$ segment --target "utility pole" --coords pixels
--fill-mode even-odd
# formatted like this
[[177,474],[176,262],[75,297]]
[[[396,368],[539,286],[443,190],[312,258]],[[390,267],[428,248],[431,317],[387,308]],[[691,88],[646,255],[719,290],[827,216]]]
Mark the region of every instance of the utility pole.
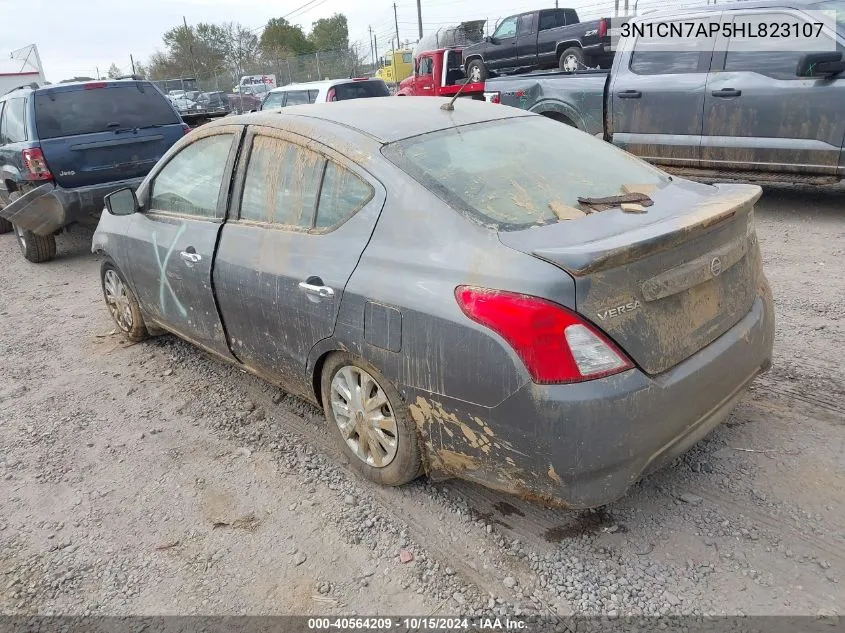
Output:
[[629,0],[624,0],[624,15],[627,16],[628,16],[629,4]]
[[615,0],[615,8],[614,17],[618,17],[619,15],[619,0]]
[[100,79],[100,75],[98,66],[96,66],[96,79],[98,80]]
[[399,34],[398,23],[397,10],[397,6],[395,2],[394,2],[393,6],[394,10],[395,26],[396,32],[396,36],[397,44],[399,41]]
[[130,53],[130,58],[132,70],[132,74],[133,76],[137,73],[136,72],[133,55],[131,54]]
[[377,36],[375,33],[373,37],[374,45],[374,49],[376,57],[377,60],[378,58],[377,37]]
[[369,36],[371,52],[371,57],[373,68],[375,68],[376,64],[376,58],[374,50],[373,39],[372,27],[369,25]]
[[423,37],[423,31],[421,11],[421,0],[417,0],[418,24],[418,35],[421,40]]

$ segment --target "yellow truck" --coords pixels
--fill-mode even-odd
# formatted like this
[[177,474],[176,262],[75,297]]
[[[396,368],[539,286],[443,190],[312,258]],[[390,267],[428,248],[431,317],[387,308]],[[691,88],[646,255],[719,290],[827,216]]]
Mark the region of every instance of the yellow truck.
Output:
[[413,54],[411,49],[399,49],[385,54],[380,60],[380,67],[375,75],[387,83],[397,83],[413,74]]

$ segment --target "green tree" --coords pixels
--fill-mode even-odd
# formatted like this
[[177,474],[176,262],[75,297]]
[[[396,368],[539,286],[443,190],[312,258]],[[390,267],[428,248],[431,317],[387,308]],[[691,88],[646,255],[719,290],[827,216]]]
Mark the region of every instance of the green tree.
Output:
[[115,79],[123,75],[122,71],[116,64],[112,63],[109,68],[107,72],[107,77],[110,79]]
[[260,38],[260,48],[262,55],[268,58],[280,58],[292,55],[299,55],[314,52],[313,47],[300,26],[291,24],[283,18],[272,18],[268,22]]
[[313,23],[309,39],[315,51],[340,50],[345,51],[349,49],[349,38],[347,17],[343,14],[335,13],[332,17],[320,19]]
[[227,66],[237,77],[254,69],[258,60],[260,47],[258,37],[251,31],[239,24],[230,22],[222,26],[226,36],[225,59]]
[[74,82],[89,81],[93,81],[94,79],[93,77],[85,76],[76,76],[71,78],[62,80],[59,83],[61,84]]

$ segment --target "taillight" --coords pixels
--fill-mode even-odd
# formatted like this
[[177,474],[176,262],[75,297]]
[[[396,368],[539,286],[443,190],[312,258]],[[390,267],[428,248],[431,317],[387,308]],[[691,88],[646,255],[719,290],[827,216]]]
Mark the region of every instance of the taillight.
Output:
[[336,92],[334,88],[330,88],[327,94],[326,102],[332,102],[337,100],[336,97]]
[[108,82],[91,82],[86,84],[82,87],[86,90],[106,88]]
[[454,291],[458,304],[469,318],[489,328],[506,340],[521,358],[535,383],[544,384],[581,382],[615,374],[632,368],[633,364],[615,345],[593,326],[576,314],[560,305],[541,298],[509,292],[460,285]]
[[48,167],[41,148],[23,149],[22,154],[23,162],[28,173],[27,180],[51,180],[53,176]]
[[490,103],[497,104],[501,104],[500,92],[490,92],[484,93],[485,99]]
[[599,23],[598,30],[598,36],[600,40],[606,37],[608,32],[607,20],[606,18],[602,18]]
[[187,124],[183,124],[182,127],[183,127],[184,135],[186,135],[190,133],[191,131],[191,127]]

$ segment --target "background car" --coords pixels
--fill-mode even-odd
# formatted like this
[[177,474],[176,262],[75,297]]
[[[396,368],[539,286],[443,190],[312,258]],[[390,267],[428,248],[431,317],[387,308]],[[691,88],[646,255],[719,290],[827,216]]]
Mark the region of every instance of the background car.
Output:
[[261,110],[271,109],[311,103],[317,103],[348,100],[353,99],[391,96],[390,91],[384,81],[378,78],[354,78],[336,80],[291,84],[271,90],[267,95],[260,107]]
[[746,184],[710,186],[675,179],[607,143],[538,115],[469,100],[444,111],[445,99],[407,98],[299,106],[212,122],[183,139],[160,162],[135,194],[130,188],[110,195],[91,247],[106,256],[101,273],[105,301],[119,328],[133,341],[145,338],[149,326],[170,331],[323,407],[331,434],[355,468],[375,482],[400,486],[426,470],[433,475],[463,477],[503,491],[578,508],[601,506],[622,495],[640,476],[672,460],[723,421],[748,384],[771,364],[775,316],[753,223],[753,206],[762,191]]
[[173,143],[183,136],[187,128],[170,102],[149,81],[113,80],[52,85],[34,89],[19,89],[0,97],[0,208],[0,233],[14,229],[24,256],[32,262],[43,262],[53,258],[56,251],[55,234],[66,226],[102,210],[104,196],[115,189],[137,185]]

